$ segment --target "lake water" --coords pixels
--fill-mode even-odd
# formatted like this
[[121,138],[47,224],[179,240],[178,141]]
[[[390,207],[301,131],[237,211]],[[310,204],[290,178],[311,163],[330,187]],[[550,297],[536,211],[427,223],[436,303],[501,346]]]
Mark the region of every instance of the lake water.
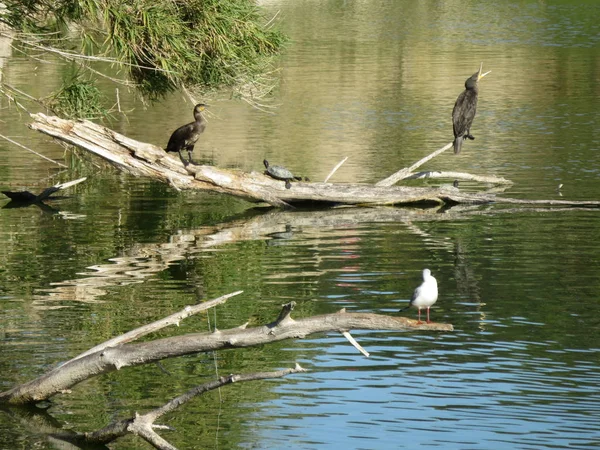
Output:
[[[180,448],[393,449],[397,448],[492,449],[597,448],[600,444],[600,210],[511,208],[494,205],[427,210],[414,208],[348,208],[319,211],[277,211],[220,195],[176,191],[164,185],[99,168],[26,128],[28,117],[0,99],[0,133],[69,166],[65,170],[0,139],[1,190],[40,190],[57,182],[89,177],[46,211],[36,207],[0,210],[0,391],[31,379],[93,345],[195,303],[238,290],[245,292],[205,315],[193,317],[162,336],[274,321],[282,304],[296,300],[295,318],[341,310],[394,314],[407,303],[426,266],[437,279],[441,296],[431,312],[432,320],[454,324],[453,333],[353,331],[353,335],[372,355],[365,359],[339,334],[316,335],[266,346],[180,358],[145,367],[131,368],[83,382],[69,395],[56,396],[48,413],[13,410],[0,412],[0,448],[60,448],[40,433],[59,429],[89,432],[136,411],[145,412],[194,386],[224,374],[275,370],[299,363],[310,371],[279,380],[233,385],[200,397],[163,421],[177,430],[161,434]],[[472,129],[477,140],[466,142],[460,157],[446,152],[422,168],[504,176],[515,182],[503,195],[520,198],[598,200],[600,191],[600,5],[595,2],[324,1],[262,1],[269,16],[275,14],[291,40],[280,62],[272,115],[219,93],[202,100],[211,105],[208,125],[195,157],[219,166],[261,171],[263,157],[320,181],[341,158],[350,156],[331,181],[374,183],[452,140],[451,109],[466,80],[482,63],[492,73],[481,82],[479,110]],[[109,126],[136,139],[164,146],[172,129],[191,119],[193,106],[178,95],[145,109],[131,94],[121,93],[123,107],[134,111]],[[2,81],[40,97],[59,84],[66,67],[29,60],[2,44]],[[146,449],[140,439],[128,438],[112,444],[112,449]],[[481,189],[475,184],[463,183],[461,189]],[[106,96],[114,96],[114,87],[106,86]]]

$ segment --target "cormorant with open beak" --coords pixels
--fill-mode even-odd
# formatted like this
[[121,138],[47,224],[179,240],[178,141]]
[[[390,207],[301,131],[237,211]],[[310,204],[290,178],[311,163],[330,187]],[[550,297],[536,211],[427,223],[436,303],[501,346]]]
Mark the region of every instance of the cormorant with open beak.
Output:
[[469,132],[475,116],[478,98],[478,81],[492,71],[489,71],[482,74],[482,69],[483,63],[481,63],[479,71],[474,74],[465,81],[465,89],[458,97],[454,106],[452,114],[454,137],[454,154],[460,153],[463,140],[468,139],[472,140],[475,138]]

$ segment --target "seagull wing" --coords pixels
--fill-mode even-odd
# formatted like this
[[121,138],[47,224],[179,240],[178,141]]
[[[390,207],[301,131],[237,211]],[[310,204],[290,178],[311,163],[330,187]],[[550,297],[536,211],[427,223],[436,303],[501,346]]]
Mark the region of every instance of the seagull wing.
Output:
[[420,285],[420,286],[416,288],[412,296],[410,304],[411,302],[411,304],[420,296],[423,286],[424,285]]

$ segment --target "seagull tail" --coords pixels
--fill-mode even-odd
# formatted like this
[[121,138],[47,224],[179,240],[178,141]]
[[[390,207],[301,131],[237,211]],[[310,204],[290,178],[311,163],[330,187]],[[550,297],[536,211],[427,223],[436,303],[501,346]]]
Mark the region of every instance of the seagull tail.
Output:
[[411,305],[409,303],[409,305],[399,310],[398,312],[403,312],[409,309]]

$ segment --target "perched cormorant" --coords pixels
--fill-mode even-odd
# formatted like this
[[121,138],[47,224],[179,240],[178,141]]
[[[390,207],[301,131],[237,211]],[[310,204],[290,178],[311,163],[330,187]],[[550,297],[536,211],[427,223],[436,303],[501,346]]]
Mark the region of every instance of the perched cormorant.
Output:
[[478,98],[478,83],[480,79],[491,72],[491,71],[482,74],[482,67],[483,63],[481,63],[479,71],[474,74],[465,81],[465,89],[458,97],[454,106],[452,114],[454,137],[454,154],[460,153],[462,141],[468,138],[473,141],[474,137],[470,133],[470,129],[475,116]]
[[[202,103],[198,103],[193,110],[195,121],[182,126],[176,129],[172,134],[167,145],[166,152],[178,152],[181,160],[185,167],[190,163],[195,164],[192,158],[192,153],[199,136],[204,130],[206,126],[206,121],[201,113],[208,105]],[[181,152],[183,150],[187,150],[189,159],[185,161]]]
[[423,283],[418,287],[415,290],[408,306],[400,310],[400,312],[404,311],[412,307],[418,308],[418,323],[422,323],[420,317],[422,307],[427,309],[427,323],[430,323],[429,311],[431,306],[437,301],[438,295],[437,280],[431,274],[430,269],[424,269],[422,273]]

